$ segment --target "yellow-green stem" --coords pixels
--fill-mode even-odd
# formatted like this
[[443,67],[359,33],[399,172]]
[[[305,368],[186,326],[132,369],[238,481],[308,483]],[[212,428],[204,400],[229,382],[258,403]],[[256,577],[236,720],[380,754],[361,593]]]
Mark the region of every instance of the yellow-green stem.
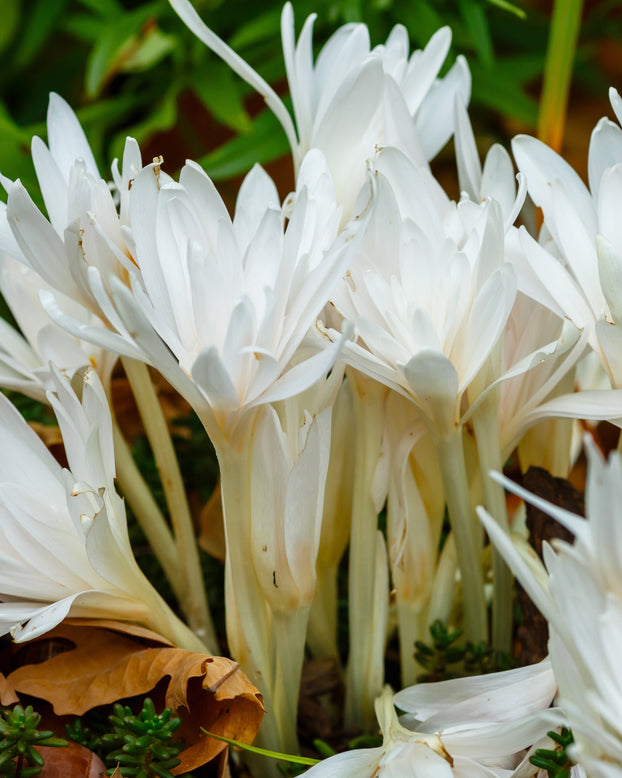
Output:
[[172,522],[181,577],[183,584],[183,592],[180,604],[191,628],[212,651],[216,652],[218,644],[207,602],[195,533],[184,484],[166,420],[146,365],[130,358],[122,357],[122,362],[152,449],[164,491]]
[[310,612],[309,619],[307,640],[311,653],[315,659],[334,659],[339,666],[339,653],[337,643],[337,586],[338,564],[323,565],[318,562],[316,589]]
[[484,593],[481,551],[477,536],[474,511],[469,498],[469,488],[464,457],[462,429],[458,426],[451,432],[435,440],[448,511],[456,547],[459,567],[461,573],[465,621],[464,625],[466,638],[475,643],[487,640],[487,617]]
[[427,629],[427,607],[420,604],[397,599],[396,605],[397,609],[400,650],[401,682],[402,689],[417,683],[417,676],[425,670],[415,661],[415,642],[419,640],[428,641]]
[[[251,535],[251,499],[252,441],[254,413],[250,412],[238,425],[231,439],[220,441],[216,448],[219,463],[227,550],[225,565],[225,602],[227,618],[227,636],[231,652],[249,678],[261,691],[266,712],[255,742],[259,745],[272,750],[281,740],[273,695],[275,684],[276,662],[274,656],[276,649],[271,643],[270,615],[252,562]],[[252,774],[273,778],[279,778],[280,774],[276,764],[251,754],[244,758],[251,767]]]
[[555,0],[547,50],[544,74],[544,80],[540,103],[538,127],[538,138],[557,151],[561,151],[567,111],[568,96],[572,77],[572,72],[581,19],[583,0]]
[[355,459],[350,543],[349,552],[349,655],[346,687],[345,720],[346,726],[359,728],[366,731],[374,726],[374,701],[381,688],[370,688],[370,680],[377,675],[370,666],[374,659],[374,636],[370,635],[369,622],[373,607],[376,548],[377,512],[372,495],[371,486],[380,454],[383,425],[383,406],[386,389],[367,377],[352,371],[348,375],[353,392],[355,415],[355,434],[353,455]]
[[113,435],[116,467],[117,473],[116,478],[127,501],[163,570],[170,582],[177,599],[181,600],[183,592],[174,538],[152,494],[134,460],[124,437],[114,420],[113,425]]
[[271,645],[275,654],[276,665],[274,675],[274,687],[272,696],[276,720],[281,742],[273,745],[273,749],[289,753],[298,753],[298,744],[296,722],[305,646],[305,641],[309,612],[309,607],[300,607],[287,612],[273,613],[272,622],[272,636]]
[[[502,472],[503,466],[500,444],[499,421],[499,389],[493,389],[486,398],[473,418],[473,422],[487,510],[505,531],[509,532],[509,526],[504,488],[490,477],[490,471]],[[492,646],[496,651],[508,653],[511,649],[512,625],[513,576],[497,549],[493,548],[492,553],[493,567]]]

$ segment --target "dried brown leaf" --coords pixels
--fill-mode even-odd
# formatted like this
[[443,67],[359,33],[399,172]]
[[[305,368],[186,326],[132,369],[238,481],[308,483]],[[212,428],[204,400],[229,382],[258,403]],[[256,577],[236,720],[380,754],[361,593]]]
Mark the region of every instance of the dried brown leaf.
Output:
[[150,693],[156,703],[171,709],[183,721],[178,736],[184,739],[186,747],[180,755],[181,763],[174,773],[187,772],[209,761],[226,747],[224,743],[208,737],[200,728],[247,743],[254,739],[263,715],[262,697],[232,660],[221,657],[212,657],[169,646],[152,645],[161,639],[145,630],[146,634],[139,637],[121,633],[109,621],[103,629],[93,623],[78,625],[76,620],[71,624],[65,623],[40,638],[38,642],[60,638],[71,642],[73,648],[35,665],[25,665],[10,673],[7,680],[19,692],[45,699],[52,704],[57,715],[80,715],[97,706],[109,704],[121,699]]
[[44,765],[40,774],[40,778],[104,778],[106,771],[105,763],[93,752],[79,744],[70,742],[67,747],[51,747],[41,746],[37,748],[44,760]]
[[220,483],[219,480],[210,498],[202,510],[199,518],[200,530],[200,535],[198,541],[200,547],[209,554],[224,563],[226,554],[226,547]]
[[12,683],[0,672],[0,704],[4,706],[12,705],[19,702],[19,698]]

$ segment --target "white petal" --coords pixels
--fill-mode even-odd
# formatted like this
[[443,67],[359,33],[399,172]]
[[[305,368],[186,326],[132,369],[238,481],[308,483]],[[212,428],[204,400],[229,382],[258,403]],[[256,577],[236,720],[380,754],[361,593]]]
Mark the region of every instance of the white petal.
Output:
[[69,182],[69,175],[75,161],[80,159],[85,163],[87,172],[97,180],[100,178],[96,163],[89,144],[76,115],[65,100],[57,94],[52,92],[50,96],[47,116],[48,140],[50,151],[61,173],[67,182]]
[[284,104],[268,83],[211,30],[205,25],[191,4],[188,0],[169,0],[170,4],[182,20],[197,37],[216,54],[222,58],[238,75],[263,96],[266,102],[281,124],[293,151],[299,147],[296,134],[292,120]]

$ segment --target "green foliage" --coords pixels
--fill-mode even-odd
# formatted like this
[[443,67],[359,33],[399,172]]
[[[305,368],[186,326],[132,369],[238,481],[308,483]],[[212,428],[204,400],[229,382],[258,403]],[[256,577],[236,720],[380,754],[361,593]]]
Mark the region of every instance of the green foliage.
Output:
[[84,723],[82,719],[76,718],[72,724],[66,724],[65,727],[67,735],[70,740],[91,750],[98,753],[102,752],[102,742],[101,733],[95,732]]
[[138,715],[134,715],[129,707],[119,704],[115,705],[109,719],[111,731],[101,736],[102,747],[107,750],[105,761],[110,767],[107,774],[111,774],[118,764],[122,775],[137,778],[172,778],[171,770],[181,762],[177,757],[183,747],[183,742],[173,739],[173,734],[181,724],[180,718],[171,718],[171,709],[167,708],[160,714],[156,713],[154,704],[150,698],[145,698],[142,709]]
[[[44,134],[44,118],[49,91],[57,90],[76,108],[104,174],[113,156],[120,156],[126,134],[132,135],[143,145],[166,151],[170,142],[177,150],[168,164],[169,173],[187,157],[201,159],[215,178],[228,178],[246,171],[255,161],[267,162],[284,154],[287,147],[281,129],[256,99],[249,102],[250,88],[195,39],[164,0],[6,0],[0,46],[0,171],[13,178],[20,176],[28,189],[36,188],[28,151],[32,134]],[[296,0],[297,29],[310,12],[318,12],[314,31],[317,49],[341,22],[367,22],[374,45],[383,41],[396,23],[405,23],[414,47],[422,47],[440,26],[450,24],[454,35],[454,47],[448,68],[458,52],[466,54],[473,70],[473,102],[534,125],[537,108],[528,88],[543,71],[548,19],[534,12],[521,20],[519,4],[502,0],[328,0]],[[278,85],[285,83],[279,24],[282,0],[251,3],[246,0],[195,0],[195,5],[207,23],[269,81]],[[600,18],[601,30],[608,16]],[[61,49],[64,57],[54,56]]]
[[511,657],[493,651],[486,643],[474,644],[468,640],[464,645],[457,644],[462,635],[461,629],[450,631],[445,623],[437,619],[430,627],[431,644],[416,640],[415,647],[415,659],[426,671],[417,677],[418,682],[434,682],[472,675],[478,675],[512,668]]
[[562,727],[561,732],[550,731],[547,733],[548,737],[556,743],[559,748],[553,749],[537,749],[532,757],[530,757],[530,762],[535,766],[547,771],[548,778],[570,778],[571,771],[573,763],[569,758],[566,752],[567,748],[574,743],[574,738],[570,729]]
[[7,709],[0,711],[0,775],[18,778],[29,778],[40,773],[44,762],[43,758],[37,750],[36,746],[46,746],[59,747],[67,745],[67,741],[54,736],[52,731],[37,729],[42,717],[33,710],[32,706],[23,707],[16,704],[12,710]]

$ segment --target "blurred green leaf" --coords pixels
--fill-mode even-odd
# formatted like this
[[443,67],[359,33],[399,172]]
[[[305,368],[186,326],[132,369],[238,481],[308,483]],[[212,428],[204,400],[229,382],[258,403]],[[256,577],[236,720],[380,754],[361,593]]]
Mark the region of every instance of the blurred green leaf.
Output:
[[148,137],[157,132],[167,131],[174,126],[178,116],[177,101],[180,85],[173,82],[159,100],[152,105],[150,111],[144,119],[138,123],[126,127],[123,131],[115,137],[112,149],[114,156],[121,157],[127,135],[134,137],[140,144]]
[[446,23],[446,19],[435,9],[434,4],[424,0],[414,3],[409,2],[409,0],[403,0],[396,6],[396,13],[408,29],[411,36],[416,45],[422,47],[426,45],[432,35],[441,27]]
[[525,19],[527,15],[526,11],[512,2],[508,2],[508,0],[487,0],[488,3],[516,16],[521,19]]
[[85,43],[92,45],[102,36],[102,20],[92,15],[82,14],[74,14],[63,20],[61,28],[72,36]]
[[20,0],[3,0],[2,5],[2,23],[0,26],[0,52],[4,51],[12,41],[19,25],[20,17],[21,4]]
[[25,25],[21,31],[16,51],[14,53],[14,65],[19,68],[30,63],[55,29],[64,15],[69,0],[36,0],[25,18]]
[[213,116],[221,123],[240,133],[248,133],[252,127],[252,123],[243,103],[242,85],[240,79],[223,63],[210,59],[192,72],[191,83],[201,101]]
[[499,67],[487,68],[476,62],[470,64],[472,76],[472,100],[532,126],[536,126],[538,114],[538,107],[537,102],[523,91],[519,84],[507,78]]
[[99,15],[106,18],[113,19],[127,12],[117,0],[77,0],[78,3]]
[[86,78],[86,90],[89,97],[97,97],[110,77],[119,71],[141,45],[141,38],[150,31],[144,29],[155,10],[153,3],[132,12],[123,13],[111,22],[102,26],[102,32],[88,58]]
[[499,71],[500,77],[506,79],[508,83],[514,83],[515,85],[522,86],[534,80],[542,75],[544,67],[544,58],[543,54],[522,54],[499,59],[495,63],[495,68]]
[[199,161],[211,178],[215,180],[226,179],[246,172],[256,163],[264,164],[268,162],[279,158],[289,152],[289,145],[283,130],[271,111],[265,110],[253,122],[252,130],[246,134],[238,136],[204,157]]
[[239,27],[228,43],[237,50],[267,39],[278,37],[280,44],[280,18],[281,12],[280,8],[273,8]]
[[157,27],[152,27],[129,57],[124,62],[121,70],[126,73],[143,71],[155,65],[165,57],[176,46],[176,39],[172,36],[166,34],[160,31]]
[[459,7],[461,15],[480,61],[486,67],[491,67],[494,60],[494,55],[488,22],[484,10],[477,0],[459,0]]

